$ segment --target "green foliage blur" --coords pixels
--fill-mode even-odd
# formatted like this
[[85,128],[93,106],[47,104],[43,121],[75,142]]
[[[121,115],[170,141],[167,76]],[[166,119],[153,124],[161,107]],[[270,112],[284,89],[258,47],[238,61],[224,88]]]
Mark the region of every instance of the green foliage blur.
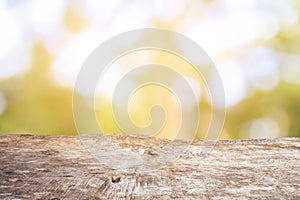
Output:
[[30,70],[24,75],[20,77],[15,77],[5,80],[0,81],[0,90],[5,93],[8,102],[4,113],[0,117],[0,133],[11,134],[39,134],[62,135],[73,135],[77,134],[73,120],[72,109],[72,90],[59,87],[53,83],[49,74],[50,66],[53,60],[53,59],[41,43],[35,43],[33,50],[33,55],[34,60]]
[[[73,117],[72,108],[72,96],[73,92],[72,88],[59,85],[51,75],[51,70],[55,57],[48,51],[44,42],[37,39],[33,41],[31,57],[32,61],[28,69],[24,74],[18,75],[5,79],[0,79],[0,92],[4,93],[6,105],[3,112],[0,116],[0,134],[30,134],[53,135],[78,135]],[[282,75],[284,73],[280,70],[280,80],[275,88],[271,90],[251,90],[246,98],[243,99],[235,105],[228,108],[223,132],[219,139],[242,139],[262,137],[300,137],[300,81],[294,82],[290,82],[283,80]],[[283,52],[300,56],[300,19],[297,24],[289,29],[279,31],[274,37],[267,41],[257,40],[256,43],[247,46],[247,48],[263,45],[277,52]],[[84,17],[70,5],[68,5],[63,18],[63,24],[71,34],[75,35],[89,25],[88,20]],[[103,100],[102,108],[97,114],[102,117],[103,128],[106,133],[117,133],[121,132],[112,119],[111,109],[110,104]],[[186,14],[182,14],[177,18],[172,21],[156,19],[152,21],[152,27],[172,29]],[[209,123],[210,109],[210,105],[205,102],[199,102],[199,108],[203,115],[200,129],[204,126],[202,132]],[[293,6],[298,10],[298,19],[300,16],[300,5],[299,1],[293,1]],[[209,5],[216,1],[202,1]],[[193,13],[193,17],[198,17],[202,14]],[[203,135],[199,132],[198,139],[202,139]],[[293,63],[299,68],[300,68],[300,63]],[[284,70],[286,66],[279,66]],[[294,74],[300,78],[300,74]],[[188,4],[187,8],[193,7]],[[276,131],[276,135],[272,134]]]

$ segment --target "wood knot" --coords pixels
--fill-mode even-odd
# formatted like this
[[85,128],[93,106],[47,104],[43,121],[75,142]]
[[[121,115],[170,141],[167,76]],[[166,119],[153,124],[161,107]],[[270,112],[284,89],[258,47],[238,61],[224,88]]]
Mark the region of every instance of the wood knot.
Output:
[[147,150],[146,149],[144,153],[152,156],[158,156],[158,152],[157,154],[155,151],[148,149]]
[[121,179],[121,177],[119,176],[117,177],[111,177],[112,184],[113,183],[118,183]]

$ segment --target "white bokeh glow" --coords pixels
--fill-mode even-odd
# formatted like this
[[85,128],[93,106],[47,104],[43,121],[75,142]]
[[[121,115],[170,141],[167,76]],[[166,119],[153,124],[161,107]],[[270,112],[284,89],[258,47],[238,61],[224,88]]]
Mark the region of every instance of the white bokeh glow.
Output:
[[278,65],[277,61],[276,56],[272,50],[268,48],[264,47],[258,47],[249,51],[249,54],[246,60],[247,62],[247,69],[248,73],[247,74],[250,81],[255,88],[266,91],[270,90],[276,87],[279,81],[279,72],[277,67]]
[[[184,4],[185,4],[184,0],[167,0],[163,1],[159,0],[153,0],[155,1],[150,1],[146,4],[145,5],[145,10],[148,10],[148,14],[150,17],[151,18],[157,19],[158,18],[164,21],[173,20],[183,14],[185,6]],[[169,6],[167,5],[172,5],[172,7],[168,9],[165,8]]]
[[203,47],[206,52],[213,58],[217,57],[220,53],[228,51],[228,49],[239,48],[247,45],[260,39],[265,40],[269,40],[279,31],[279,27],[276,20],[270,12],[263,11],[251,10],[242,11],[230,12],[226,14],[216,16],[213,18],[206,18],[190,26],[185,33]]
[[16,17],[9,12],[5,6],[3,1],[1,1],[0,4],[0,23],[1,29],[0,36],[0,59],[4,57],[7,53],[11,51],[14,46],[21,40],[22,34],[22,30],[20,27],[20,23],[16,18]]
[[234,11],[236,9],[255,9],[257,5],[257,1],[253,0],[239,0],[241,1],[233,0],[225,0],[227,6],[229,10]]
[[289,27],[297,23],[299,19],[299,14],[294,5],[293,7],[293,3],[296,3],[292,1],[294,0],[275,0],[259,1],[257,0],[257,2],[259,6],[259,8],[266,10],[267,10],[272,13],[277,20],[281,28],[284,29]]
[[46,1],[32,0],[30,1],[24,1],[21,6],[17,6],[16,11],[23,23],[23,26],[27,33],[32,37],[37,37],[43,39],[52,39],[54,32],[56,32],[63,23],[62,17],[63,18],[65,10],[67,4],[63,1],[54,1],[48,0]]
[[126,31],[130,31],[134,29],[141,28],[145,28],[148,24],[148,17],[147,13],[142,10],[138,5],[123,5],[126,6],[126,9],[123,8],[119,10],[119,12],[117,16],[113,17],[110,24],[109,23],[110,30],[107,30],[113,35],[119,34]]
[[[22,74],[29,68],[31,60],[31,47],[34,40],[42,41],[49,52],[54,58],[52,72],[55,81],[59,84],[66,87],[73,87],[78,72],[82,64],[89,54],[100,44],[107,39],[122,32],[134,29],[157,26],[156,22],[164,24],[170,23],[175,30],[186,35],[199,44],[219,67],[226,93],[227,106],[234,106],[247,96],[246,88],[251,85],[253,90],[259,90],[268,91],[274,89],[278,84],[281,77],[283,81],[291,83],[300,83],[299,55],[293,54],[286,54],[274,51],[267,47],[256,47],[262,43],[266,44],[278,34],[294,30],[299,22],[299,14],[293,0],[266,0],[262,1],[256,0],[219,0],[208,3],[200,2],[193,4],[188,4],[182,0],[174,0],[145,2],[135,1],[128,3],[118,0],[106,1],[88,0],[84,2],[71,3],[67,1],[46,1],[33,0],[17,2],[0,1],[0,24],[2,28],[0,35],[0,79],[5,79]],[[77,33],[70,33],[64,25],[64,18],[68,8],[87,21],[88,27]],[[111,95],[111,83],[108,79],[116,81],[123,69],[113,71],[103,83],[103,91],[107,97]],[[238,57],[241,50],[245,59],[240,62]],[[188,51],[188,47],[180,46],[184,51]],[[193,86],[197,94],[202,94]],[[124,41],[130,43],[135,41]]]
[[31,46],[29,42],[23,37],[23,31],[21,23],[18,19],[6,6],[2,0],[0,3],[0,25],[2,28],[0,34],[0,64],[1,68],[0,73],[0,79],[5,79],[22,74],[28,69],[31,61]]
[[246,91],[246,84],[245,80],[244,73],[242,69],[241,63],[239,63],[233,60],[228,60],[224,61],[218,65],[217,65],[223,84],[225,93],[226,101],[226,106],[233,106],[244,98]]
[[9,56],[6,56],[1,59],[0,57],[0,60],[1,69],[0,72],[0,80],[5,79],[24,74],[29,68],[31,61],[32,58],[31,47],[26,41],[21,41],[23,42],[20,42],[16,45],[14,47],[10,52]]
[[282,78],[285,82],[293,83],[297,83],[300,84],[300,56],[295,54],[284,54],[279,56],[280,62],[280,70]]
[[97,23],[104,23],[110,18],[111,18],[114,13],[115,12],[116,12],[119,7],[120,3],[121,3],[120,0],[101,1],[97,0],[87,0],[84,8],[84,12],[85,16],[94,21]]
[[274,138],[278,137],[280,129],[278,123],[273,119],[268,117],[265,117],[257,119],[256,120],[252,122],[250,129],[250,136],[252,139],[257,138]]
[[60,52],[57,52],[56,59],[53,64],[52,73],[56,81],[60,84],[66,87],[73,87],[78,73],[83,63],[90,53],[100,44],[106,39],[105,36],[101,35],[100,31],[93,29],[88,29],[81,32],[75,37],[71,37],[65,46],[61,50]]
[[[121,57],[109,66],[105,72],[99,80],[96,92],[98,94],[96,95],[101,95],[109,99],[112,99],[113,94],[114,90],[118,83],[124,76],[125,74],[134,69],[140,66],[146,65],[150,63],[150,57],[149,53],[145,50],[140,50],[142,51],[138,51],[127,54]],[[131,85],[135,84],[133,80],[132,80],[132,82],[127,83]],[[147,74],[147,70],[142,73]],[[140,59],[135,59],[138,57]]]

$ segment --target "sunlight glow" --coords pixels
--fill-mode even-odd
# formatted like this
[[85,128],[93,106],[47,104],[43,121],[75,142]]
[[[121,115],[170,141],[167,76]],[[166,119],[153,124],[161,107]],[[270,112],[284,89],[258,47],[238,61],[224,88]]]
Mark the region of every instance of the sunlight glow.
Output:
[[[141,68],[121,85],[133,90],[131,103],[134,120],[143,125],[150,120],[148,112],[152,105],[160,102],[167,108],[169,124],[163,137],[171,137],[180,121],[180,109],[193,111],[199,108],[201,115],[198,137],[204,137],[206,126],[210,125],[212,111],[227,108],[229,119],[224,129],[225,139],[239,138],[282,137],[299,135],[300,126],[297,121],[300,93],[300,5],[298,0],[209,0],[191,1],[177,0],[129,1],[113,0],[109,1],[91,0],[81,1],[25,0],[0,0],[0,115],[4,122],[0,127],[0,131],[14,130],[23,126],[31,131],[48,126],[51,134],[62,127],[72,133],[76,133],[71,112],[72,93],[80,96],[80,103],[86,103],[104,120],[103,124],[107,132],[121,132],[112,116],[112,104],[117,103],[123,113],[127,109],[122,95],[113,100],[117,84],[131,71],[142,66],[159,65],[167,67],[176,72],[187,81],[192,91],[186,88],[187,85],[171,75],[168,71],[152,71],[147,68]],[[157,45],[164,49],[152,47],[138,48],[142,44],[160,41],[156,35],[144,35],[141,30],[138,35],[115,42],[112,48],[106,47],[96,59],[113,55],[116,59],[111,61],[100,76],[93,68],[79,87],[74,88],[77,77],[85,61],[94,50],[109,39],[122,33],[143,28],[167,29],[186,36],[203,48],[204,53],[193,49],[191,44],[172,36],[165,39],[166,45]],[[157,80],[170,81],[167,89],[147,86],[138,87],[138,82],[152,79]],[[186,91],[194,92],[197,101],[189,96],[182,103],[172,88],[188,96]],[[125,49],[130,50],[122,55],[114,55],[117,51]],[[93,80],[95,85],[98,77],[96,88],[90,88],[89,81]],[[198,54],[192,57],[182,58],[192,52]],[[223,82],[223,87],[218,87],[219,77]],[[224,92],[227,99],[224,106]],[[167,51],[171,46],[174,52]],[[38,119],[42,123],[33,123]],[[13,112],[20,108],[21,112]],[[123,87],[120,91],[126,91]]]
[[263,47],[258,47],[254,49],[249,51],[249,55],[246,60],[247,60],[247,64],[248,76],[249,77],[252,84],[255,88],[266,91],[270,90],[276,87],[279,81],[279,72],[277,66],[277,62],[276,57],[274,53],[271,49]]
[[232,106],[239,102],[244,98],[246,91],[246,83],[244,75],[241,64],[232,60],[226,60],[217,65],[219,72],[223,82],[225,92],[226,100],[226,106]]
[[22,32],[21,27],[19,22],[14,15],[13,15],[4,7],[3,2],[0,2],[0,24],[1,28],[0,37],[0,59],[4,57],[7,53],[11,51],[14,46],[21,40]]
[[295,54],[284,54],[279,57],[280,61],[280,69],[281,75],[283,80],[290,83],[296,83],[300,84],[300,56],[299,56]]
[[46,1],[32,0],[30,1],[23,2],[24,6],[18,6],[18,12],[23,14],[23,17],[19,19],[21,19],[25,27],[27,26],[31,28],[26,30],[31,32],[34,36],[45,39],[50,39],[57,30],[62,24],[62,19],[64,15],[66,4],[64,1]]
[[83,31],[75,37],[72,37],[69,41],[60,52],[57,53],[56,58],[53,65],[52,72],[54,78],[57,82],[63,86],[68,87],[73,87],[78,73],[83,63],[90,53],[100,44],[105,40],[105,36],[101,35],[101,32],[93,29],[90,29]]
[[278,137],[279,131],[279,127],[277,122],[271,118],[267,117],[263,117],[265,118],[261,118],[254,121],[253,122],[250,129],[250,135],[252,139],[257,138],[274,138]]

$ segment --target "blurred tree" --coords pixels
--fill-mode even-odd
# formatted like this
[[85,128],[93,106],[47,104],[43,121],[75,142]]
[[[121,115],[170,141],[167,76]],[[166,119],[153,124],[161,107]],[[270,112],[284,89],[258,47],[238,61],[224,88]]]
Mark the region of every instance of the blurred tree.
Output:
[[41,43],[37,42],[34,46],[33,53],[33,62],[30,71],[23,76],[0,81],[0,88],[6,96],[7,100],[7,107],[4,113],[0,118],[0,133],[23,133],[46,134],[77,134],[73,120],[72,111],[72,92],[70,89],[66,89],[56,86],[50,81],[49,72],[52,60],[52,58]]
[[269,92],[257,92],[251,97],[243,101],[234,107],[230,108],[227,115],[227,120],[225,128],[227,130],[231,133],[231,137],[237,139],[243,137],[241,134],[243,127],[246,123],[257,119],[265,116],[269,116],[273,118],[278,124],[280,129],[278,137],[300,137],[300,125],[299,121],[300,111],[300,86],[295,84],[290,84],[281,82],[278,87],[273,90]]

